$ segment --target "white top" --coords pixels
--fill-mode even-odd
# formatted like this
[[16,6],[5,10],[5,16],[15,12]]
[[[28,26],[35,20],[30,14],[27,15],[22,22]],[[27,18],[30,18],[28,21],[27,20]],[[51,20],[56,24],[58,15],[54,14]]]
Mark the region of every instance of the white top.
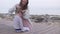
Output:
[[[30,17],[29,10],[22,10],[25,11],[24,15],[22,16],[26,19],[29,19]],[[20,7],[17,5],[15,6],[9,10],[10,15],[11,14],[16,11],[16,7]]]

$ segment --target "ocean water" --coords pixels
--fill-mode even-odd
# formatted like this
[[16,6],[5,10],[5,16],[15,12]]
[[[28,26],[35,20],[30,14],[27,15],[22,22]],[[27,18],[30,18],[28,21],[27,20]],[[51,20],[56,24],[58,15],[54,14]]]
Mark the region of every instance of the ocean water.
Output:
[[30,9],[30,14],[37,15],[47,14],[52,15],[60,15],[60,8],[42,8],[38,9],[39,8],[35,9]]

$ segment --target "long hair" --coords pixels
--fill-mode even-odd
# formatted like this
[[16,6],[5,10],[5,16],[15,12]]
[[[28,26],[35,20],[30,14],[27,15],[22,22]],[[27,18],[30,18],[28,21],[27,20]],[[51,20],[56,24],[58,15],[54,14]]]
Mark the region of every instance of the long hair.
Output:
[[19,5],[19,7],[20,5],[22,10],[28,9],[28,0],[27,1],[27,2],[23,7],[22,0],[21,1]]

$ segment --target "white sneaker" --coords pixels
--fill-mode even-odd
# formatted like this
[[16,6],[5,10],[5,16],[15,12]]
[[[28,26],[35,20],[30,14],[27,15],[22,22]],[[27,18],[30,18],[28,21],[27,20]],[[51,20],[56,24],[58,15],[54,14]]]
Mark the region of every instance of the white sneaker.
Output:
[[23,27],[22,31],[25,32],[27,32],[31,30],[27,27]]

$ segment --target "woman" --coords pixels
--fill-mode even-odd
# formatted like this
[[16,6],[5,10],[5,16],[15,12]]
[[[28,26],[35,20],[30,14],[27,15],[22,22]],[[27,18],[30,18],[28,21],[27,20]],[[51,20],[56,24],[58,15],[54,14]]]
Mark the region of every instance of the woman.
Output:
[[[30,15],[29,17],[28,6],[28,0],[21,0],[20,4],[19,5],[21,8],[18,10],[22,9],[23,19],[22,17],[23,21],[23,26],[28,27],[28,25],[31,30],[31,28],[28,24],[31,24],[29,22],[31,21],[29,19]],[[27,22],[28,22],[29,23],[27,23]]]
[[[16,32],[25,31],[29,31],[31,29],[31,25],[29,17],[31,16],[29,16],[28,7],[28,0],[21,0],[20,4],[17,4],[14,9],[15,9],[15,14],[14,21],[14,27],[16,31]],[[13,11],[14,13],[14,10],[9,11],[12,13]]]

